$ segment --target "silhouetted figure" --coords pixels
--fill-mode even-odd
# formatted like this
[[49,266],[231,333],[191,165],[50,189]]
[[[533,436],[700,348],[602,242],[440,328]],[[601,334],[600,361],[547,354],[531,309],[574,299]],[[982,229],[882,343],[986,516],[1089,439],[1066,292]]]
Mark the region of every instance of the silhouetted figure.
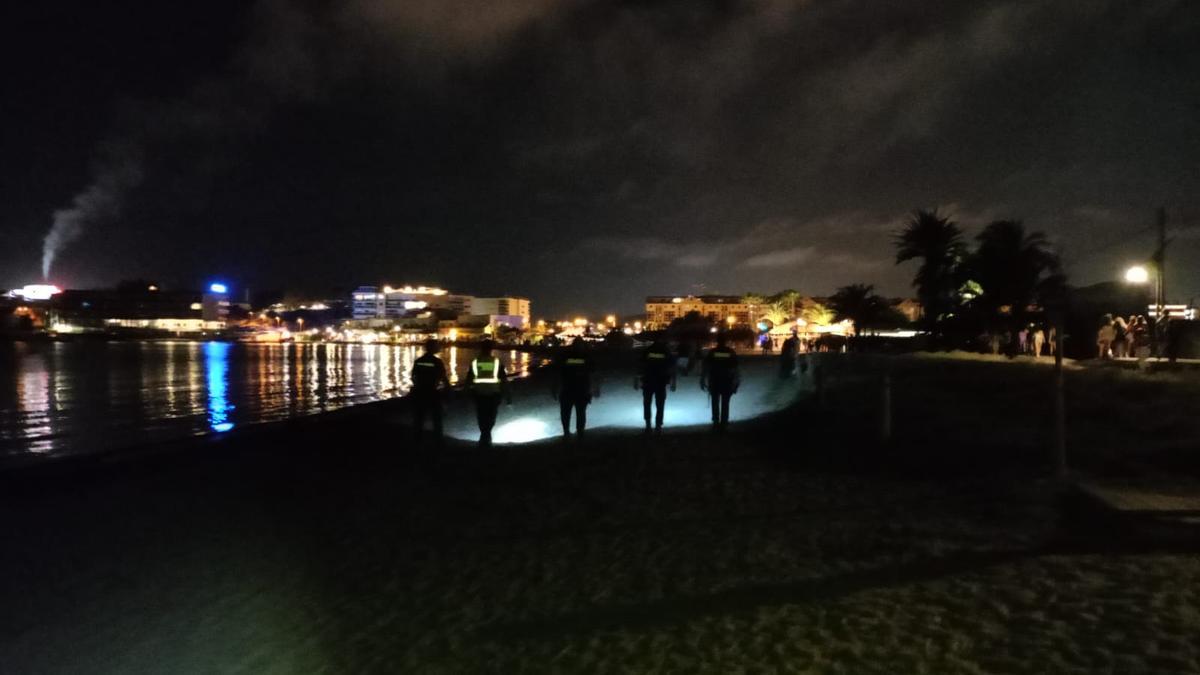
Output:
[[1145,359],[1149,357],[1151,353],[1151,335],[1148,321],[1145,316],[1141,315],[1131,316],[1129,326],[1129,330],[1131,338],[1131,349],[1133,356],[1138,359],[1139,367],[1144,367]]
[[440,351],[440,344],[435,340],[428,340],[425,344],[425,353],[415,360],[411,373],[412,388],[411,395],[417,443],[421,442],[426,418],[431,417],[435,441],[440,445],[443,438],[443,415],[440,388],[448,389],[450,385],[445,364],[436,354]]
[[594,396],[599,396],[599,388],[594,382],[595,363],[583,338],[576,338],[569,347],[558,354],[554,364],[557,375],[552,392],[553,397],[560,402],[560,414],[564,438],[569,437],[572,409],[575,414],[577,435],[581,438],[586,428],[586,409]]
[[703,361],[700,382],[701,389],[709,392],[711,401],[713,426],[717,429],[722,429],[728,424],[730,400],[737,390],[741,380],[735,351],[727,345],[727,339],[723,333],[718,335],[716,347],[709,351]]
[[1183,330],[1183,325],[1180,320],[1167,316],[1164,321],[1165,347],[1165,355],[1169,362],[1173,364],[1177,361],[1182,344]]
[[797,330],[793,329],[790,336],[783,343],[781,347],[779,366],[779,374],[781,378],[787,378],[792,376],[795,372],[800,343]]
[[490,446],[492,442],[491,434],[497,419],[498,410],[503,397],[511,405],[511,395],[508,389],[507,374],[499,358],[493,354],[494,344],[493,340],[485,340],[480,346],[480,355],[472,361],[467,377],[467,384],[474,396],[480,435],[479,444],[485,446]]
[[668,385],[672,391],[676,391],[677,365],[675,356],[663,336],[658,336],[642,355],[638,374],[634,382],[634,387],[642,389],[644,421],[647,433],[651,428],[651,402],[655,403],[655,412],[654,421],[656,430],[661,432],[664,422],[664,411]]
[[1118,316],[1113,319],[1113,325],[1114,335],[1112,343],[1112,350],[1115,358],[1123,358],[1127,356],[1129,351],[1128,346],[1129,333],[1128,326],[1122,317]]
[[1101,319],[1100,325],[1097,331],[1097,347],[1099,359],[1109,359],[1112,355],[1111,347],[1115,336],[1115,330],[1113,324],[1113,319],[1111,315],[1105,314]]

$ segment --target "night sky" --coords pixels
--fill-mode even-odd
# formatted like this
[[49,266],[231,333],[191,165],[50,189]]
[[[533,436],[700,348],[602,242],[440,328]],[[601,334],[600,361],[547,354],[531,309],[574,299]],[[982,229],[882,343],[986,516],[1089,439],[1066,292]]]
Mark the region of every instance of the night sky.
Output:
[[462,292],[528,295],[537,315],[638,310],[646,294],[795,290],[819,296],[850,282],[874,283],[887,294],[907,294],[913,268],[893,265],[890,235],[914,207],[941,207],[973,234],[991,219],[1017,218],[1052,235],[1077,285],[1118,278],[1121,269],[1153,252],[1153,208],[1165,204],[1171,219],[1171,300],[1200,297],[1200,5],[1190,0],[937,2],[858,2],[810,0],[628,2],[419,0],[122,2],[50,0],[7,4],[0,11],[4,90],[0,110],[0,287],[40,280],[44,239],[60,211],[62,249],[49,276],[61,286],[88,287],[138,277],[191,288],[218,276],[235,286],[321,293],[364,283],[436,283]]

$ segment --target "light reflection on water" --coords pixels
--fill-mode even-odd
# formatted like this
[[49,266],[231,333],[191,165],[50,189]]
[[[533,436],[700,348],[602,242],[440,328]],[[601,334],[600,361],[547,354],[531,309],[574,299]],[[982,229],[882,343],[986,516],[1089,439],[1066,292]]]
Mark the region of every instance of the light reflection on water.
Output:
[[[343,344],[256,344],[209,342],[55,342],[51,343],[0,343],[0,462],[30,456],[76,454],[173,438],[225,431],[248,424],[310,414],[403,395],[411,385],[411,369],[420,349],[408,346]],[[453,346],[443,353],[453,384],[461,381],[474,353]],[[499,354],[513,372],[527,371],[531,362],[528,353],[503,351]]]
[[229,365],[228,360],[230,344],[222,342],[209,342],[204,345],[205,364],[208,401],[208,414],[209,426],[213,431],[220,432],[230,431],[235,424],[229,421],[231,406],[227,398]]

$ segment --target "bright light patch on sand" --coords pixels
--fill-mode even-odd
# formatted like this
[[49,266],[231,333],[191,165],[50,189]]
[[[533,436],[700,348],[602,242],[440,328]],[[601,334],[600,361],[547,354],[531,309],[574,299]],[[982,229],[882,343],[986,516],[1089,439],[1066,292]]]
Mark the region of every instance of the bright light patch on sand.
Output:
[[544,439],[551,435],[548,426],[544,421],[528,417],[523,417],[497,426],[493,431],[493,441],[497,443],[526,443]]

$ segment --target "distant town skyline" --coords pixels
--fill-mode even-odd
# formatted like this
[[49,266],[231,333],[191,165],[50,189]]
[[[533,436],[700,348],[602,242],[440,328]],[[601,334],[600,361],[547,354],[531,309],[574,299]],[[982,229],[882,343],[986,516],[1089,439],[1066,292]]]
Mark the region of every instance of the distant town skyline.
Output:
[[197,288],[217,277],[236,287],[321,293],[368,283],[423,283],[530,297],[541,316],[638,310],[646,295],[796,290],[825,296],[841,285],[864,281],[888,296],[911,296],[912,266],[893,264],[892,234],[912,209],[940,207],[973,236],[993,219],[1016,218],[1050,235],[1079,286],[1113,279],[1154,252],[1154,208],[1165,205],[1170,219],[1169,292],[1181,303],[1200,293],[1200,211],[1195,190],[1200,157],[1200,6],[1184,1],[917,2],[886,6],[771,0],[720,3],[521,0],[481,5],[460,0],[357,0],[327,4],[285,0],[144,3],[118,11],[99,2],[71,1],[7,7],[0,31],[8,51],[0,174],[0,285],[11,288],[47,279],[63,287],[96,287],[143,276],[168,286]]

